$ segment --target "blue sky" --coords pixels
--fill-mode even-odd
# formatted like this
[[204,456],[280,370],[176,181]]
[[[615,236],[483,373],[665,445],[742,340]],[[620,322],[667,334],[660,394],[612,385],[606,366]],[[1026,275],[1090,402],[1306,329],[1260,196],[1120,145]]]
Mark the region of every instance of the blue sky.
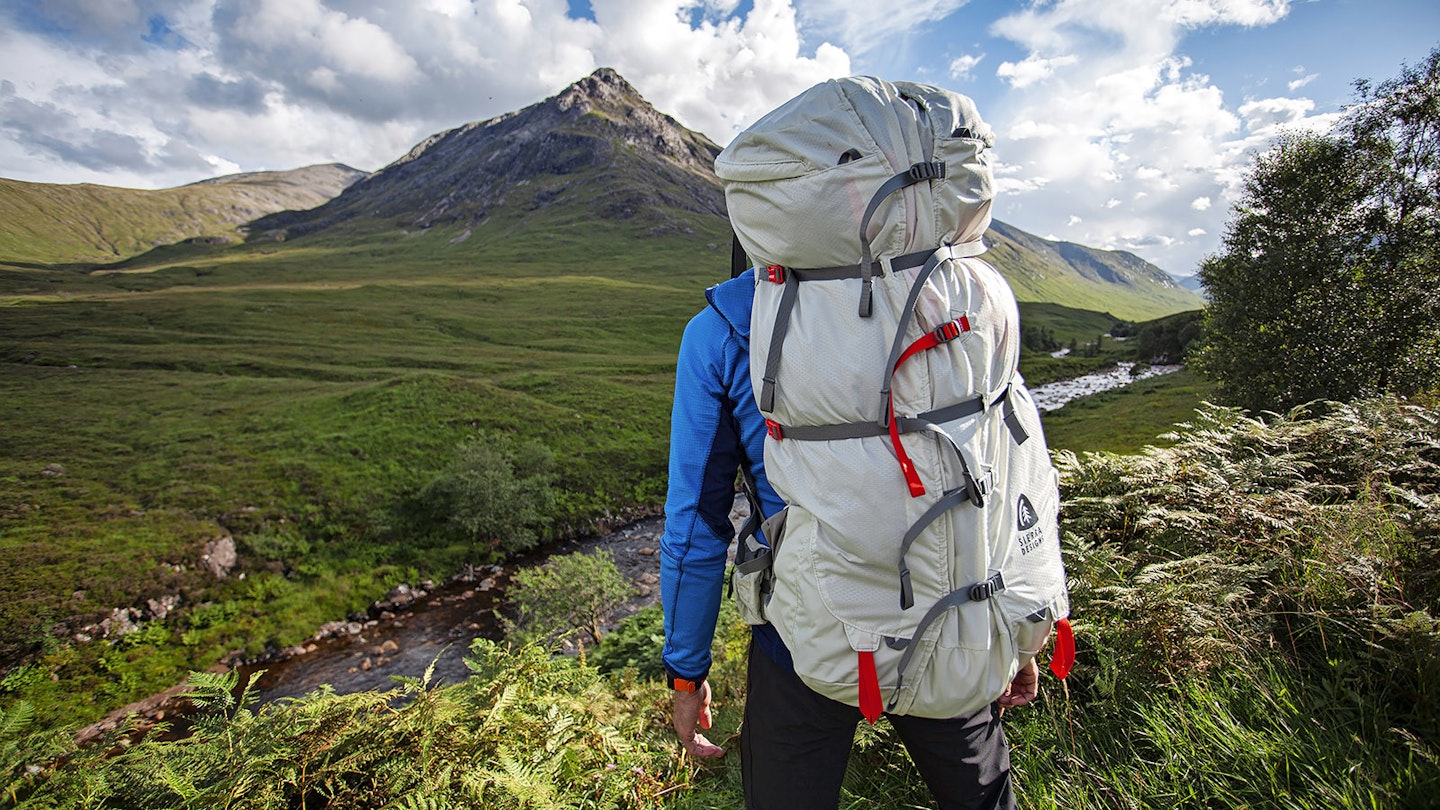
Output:
[[657,107],[723,144],[750,121],[817,81],[857,73],[934,83],[972,96],[997,132],[998,217],[1043,236],[1136,253],[1176,274],[1188,274],[1218,244],[1247,163],[1284,128],[1326,129],[1333,124],[1357,77],[1384,81],[1440,46],[1440,3],[1427,0],[1060,0],[1012,4],[995,0],[258,0],[6,0],[0,7],[0,176],[21,180],[157,188],[224,174],[338,161],[369,171],[388,164],[429,134],[536,103],[601,66],[615,67]]

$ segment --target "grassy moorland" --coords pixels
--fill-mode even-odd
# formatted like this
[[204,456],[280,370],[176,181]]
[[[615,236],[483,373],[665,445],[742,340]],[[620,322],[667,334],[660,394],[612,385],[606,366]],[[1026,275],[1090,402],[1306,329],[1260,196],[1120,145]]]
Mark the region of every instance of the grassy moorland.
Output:
[[[420,532],[404,520],[416,494],[452,462],[462,441],[497,433],[542,444],[554,454],[557,495],[552,532],[578,531],[656,506],[663,498],[670,391],[680,331],[729,257],[717,248],[712,266],[696,266],[694,236],[666,241],[613,232],[590,241],[587,254],[566,243],[493,261],[457,262],[436,233],[358,251],[320,242],[306,246],[176,247],[106,273],[13,267],[0,273],[0,567],[0,658],[35,660],[47,677],[5,686],[5,698],[30,697],[47,722],[82,721],[173,684],[190,668],[204,669],[234,651],[251,654],[301,640],[322,623],[361,609],[395,583],[451,573],[463,563],[494,556],[492,549]],[[119,608],[167,595],[179,595],[184,610],[120,644],[70,644],[71,636]],[[233,536],[241,559],[238,575],[217,581],[199,565],[205,542]]]
[[1203,378],[1188,369],[1135,382],[1126,387],[1096,394],[1068,403],[1063,407],[1045,414],[1043,423],[1047,441],[1052,451],[1132,453],[1140,452],[1146,446],[1168,444],[1167,440],[1159,438],[1171,431],[1176,424],[1189,421],[1198,406],[1214,398],[1213,386]]
[[[1046,675],[1039,701],[1004,717],[1022,808],[1273,807],[1292,808],[1429,807],[1440,789],[1440,547],[1440,408],[1385,400],[1333,407],[1319,418],[1256,420],[1227,409],[1205,408],[1180,427],[1170,446],[1130,455],[1060,453],[1064,533],[1079,663],[1063,688]],[[407,680],[390,693],[337,696],[327,691],[257,710],[233,699],[226,676],[197,675],[191,689],[208,712],[183,743],[155,739],[76,750],[68,735],[40,727],[22,704],[0,714],[0,799],[17,807],[102,806],[269,808],[456,807],[741,808],[736,731],[743,699],[744,628],[730,615],[715,645],[716,725],[709,735],[731,751],[721,762],[687,761],[668,727],[666,689],[631,670],[603,673],[610,639],[658,646],[654,615],[644,613],[609,637],[588,661],[478,641],[470,652],[476,677],[445,688]],[[840,805],[845,809],[930,806],[923,787],[887,724],[859,730]]]

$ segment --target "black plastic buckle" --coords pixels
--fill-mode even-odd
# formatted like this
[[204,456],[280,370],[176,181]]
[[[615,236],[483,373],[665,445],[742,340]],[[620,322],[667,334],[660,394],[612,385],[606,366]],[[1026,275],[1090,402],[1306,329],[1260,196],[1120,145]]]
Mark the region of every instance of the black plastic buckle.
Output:
[[937,161],[929,163],[918,163],[911,166],[907,173],[912,182],[920,182],[926,180],[940,179],[946,177],[946,166],[944,162]]
[[778,265],[770,265],[766,267],[766,274],[769,281],[776,284],[784,284],[786,278],[785,267]]
[[978,602],[986,600],[990,598],[1000,591],[1004,589],[1003,577],[998,573],[997,575],[983,582],[972,585],[968,592],[970,600]]
[[959,324],[955,321],[951,321],[941,325],[933,330],[933,336],[938,342],[943,343],[953,340],[959,337],[962,332]]

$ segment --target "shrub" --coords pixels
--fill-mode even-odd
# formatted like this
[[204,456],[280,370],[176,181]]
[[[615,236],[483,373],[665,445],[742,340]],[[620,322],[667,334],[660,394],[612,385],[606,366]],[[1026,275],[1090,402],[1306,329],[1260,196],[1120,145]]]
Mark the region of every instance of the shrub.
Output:
[[570,554],[553,557],[543,565],[521,570],[514,575],[509,593],[509,606],[516,616],[504,619],[511,640],[518,642],[540,641],[549,644],[576,631],[583,631],[593,643],[599,644],[603,636],[602,625],[609,615],[632,595],[634,588],[621,574],[607,550],[590,554]]
[[536,546],[553,520],[556,502],[553,454],[543,445],[535,441],[518,442],[500,433],[487,433],[459,444],[455,460],[417,494],[415,507],[421,516],[442,539],[468,545],[474,558],[502,558]]
[[589,662],[603,673],[616,673],[628,669],[634,669],[639,678],[648,679],[659,679],[665,674],[661,657],[664,642],[662,606],[657,603],[648,606],[623,620],[612,632],[606,634],[598,646],[590,655]]

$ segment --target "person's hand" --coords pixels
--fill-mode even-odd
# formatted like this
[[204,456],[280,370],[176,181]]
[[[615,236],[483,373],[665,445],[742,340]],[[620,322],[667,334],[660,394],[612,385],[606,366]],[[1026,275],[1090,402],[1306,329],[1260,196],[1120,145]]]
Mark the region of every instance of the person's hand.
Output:
[[696,728],[707,729],[711,727],[712,719],[710,706],[711,690],[710,684],[707,680],[694,692],[675,692],[673,709],[672,724],[684,748],[691,756],[699,758],[712,758],[724,756],[724,750],[708,741]]
[[1038,692],[1038,667],[1033,657],[1026,665],[1019,670],[1003,694],[997,699],[1002,711],[1006,708],[1021,706],[1029,703],[1035,698]]

